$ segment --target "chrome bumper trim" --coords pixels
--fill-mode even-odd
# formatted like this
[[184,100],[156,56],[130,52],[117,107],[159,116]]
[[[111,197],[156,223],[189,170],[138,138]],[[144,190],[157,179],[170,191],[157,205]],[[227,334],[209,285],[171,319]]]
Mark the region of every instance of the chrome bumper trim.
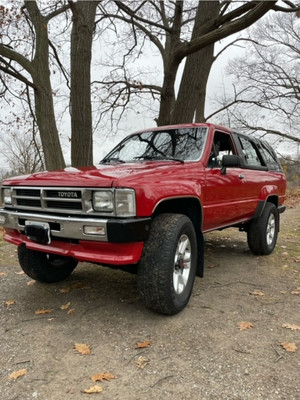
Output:
[[[25,220],[32,221],[49,223],[50,225],[51,237],[56,238],[61,238],[96,241],[108,241],[107,234],[107,219],[89,218],[65,217],[56,216],[45,214],[35,214],[2,209],[0,209],[0,220],[4,220],[3,225],[6,228],[15,229],[23,232],[25,228]],[[83,232],[83,227],[87,225],[104,228],[105,235],[88,235]]]

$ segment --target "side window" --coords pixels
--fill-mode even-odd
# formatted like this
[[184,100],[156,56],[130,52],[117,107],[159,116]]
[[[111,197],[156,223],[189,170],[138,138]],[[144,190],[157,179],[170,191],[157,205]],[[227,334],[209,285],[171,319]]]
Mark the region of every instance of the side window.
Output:
[[251,141],[245,138],[240,136],[239,139],[243,151],[245,162],[245,164],[251,166],[262,166],[262,163],[260,158],[259,153],[254,143],[254,142]]
[[236,154],[236,152],[230,135],[222,132],[216,131],[214,135],[214,139],[209,160],[208,167],[220,167],[223,155],[227,155]]
[[275,171],[281,171],[282,169],[280,164],[273,150],[268,144],[264,142],[260,142],[259,149],[269,169]]

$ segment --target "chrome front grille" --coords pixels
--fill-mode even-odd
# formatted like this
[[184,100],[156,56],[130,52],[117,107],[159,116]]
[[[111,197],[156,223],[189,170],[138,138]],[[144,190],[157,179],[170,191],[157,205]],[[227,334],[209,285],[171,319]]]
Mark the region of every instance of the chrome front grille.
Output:
[[92,192],[90,189],[80,188],[42,188],[14,187],[12,191],[12,204],[13,208],[25,210],[36,210],[50,212],[55,212],[75,214],[80,214],[92,212]]

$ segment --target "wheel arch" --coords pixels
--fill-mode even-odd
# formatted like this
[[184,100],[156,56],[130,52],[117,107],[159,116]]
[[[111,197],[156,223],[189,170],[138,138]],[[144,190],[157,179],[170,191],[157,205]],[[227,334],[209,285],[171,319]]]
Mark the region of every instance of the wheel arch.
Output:
[[176,198],[168,198],[161,201],[155,206],[153,213],[153,218],[159,214],[166,213],[172,213],[183,214],[189,217],[193,224],[196,231],[196,233],[198,229],[202,230],[202,205],[197,197],[180,197]]
[[267,199],[261,200],[259,201],[255,212],[252,218],[253,219],[259,218],[264,210],[266,204],[268,203],[272,203],[278,208],[279,203],[279,199],[277,195],[271,195],[266,198]]

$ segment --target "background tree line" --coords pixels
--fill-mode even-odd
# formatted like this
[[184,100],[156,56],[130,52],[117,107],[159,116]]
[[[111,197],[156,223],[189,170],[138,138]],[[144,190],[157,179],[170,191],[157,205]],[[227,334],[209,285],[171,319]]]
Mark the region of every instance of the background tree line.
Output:
[[[256,132],[277,134],[277,137],[299,142],[299,135],[295,128],[299,118],[298,100],[299,92],[297,52],[299,52],[299,30],[298,7],[289,1],[246,1],[242,2],[220,1],[177,1],[173,2],[155,1],[35,1],[7,0],[0,7],[0,93],[2,110],[9,110],[9,117],[2,112],[0,118],[1,130],[11,134],[5,147],[8,155],[15,153],[28,173],[42,168],[52,169],[65,167],[62,144],[71,148],[71,163],[74,167],[93,164],[93,134],[104,129],[112,131],[125,119],[129,110],[146,113],[159,125],[196,121],[214,120]],[[218,56],[215,50],[216,43],[252,26],[256,27],[247,36],[235,38],[235,45],[251,44],[247,49],[247,56],[240,60],[235,60],[228,70],[233,76],[234,91],[231,97],[225,89],[225,95],[215,99],[215,111],[208,116],[205,108],[207,101],[206,87],[211,69]],[[68,114],[70,119],[68,136],[64,134],[65,126],[63,122]],[[289,70],[283,56],[283,48],[289,59]],[[152,69],[151,57],[158,61],[156,69]],[[26,161],[29,149],[33,150],[30,162]],[[17,150],[22,142],[27,151]],[[136,67],[143,58],[147,60]]]

